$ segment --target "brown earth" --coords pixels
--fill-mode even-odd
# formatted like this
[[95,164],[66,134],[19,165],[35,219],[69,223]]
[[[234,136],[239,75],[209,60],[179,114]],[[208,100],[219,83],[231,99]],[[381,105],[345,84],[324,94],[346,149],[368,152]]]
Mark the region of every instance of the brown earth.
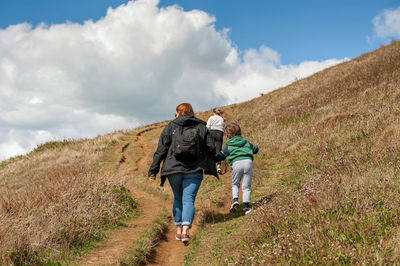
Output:
[[[116,263],[128,248],[134,245],[141,235],[152,222],[161,213],[162,207],[165,203],[163,201],[144,191],[136,188],[131,181],[127,186],[131,193],[138,203],[139,215],[138,217],[128,222],[126,227],[115,230],[108,238],[105,242],[82,258],[79,264],[84,265],[99,265]],[[109,158],[113,158],[114,151],[121,150],[121,156],[119,160],[118,171],[128,174],[133,177],[137,176],[147,168],[146,155],[150,153],[150,147],[144,140],[144,136],[142,131],[115,146],[110,152]],[[132,141],[135,141],[141,148],[140,154],[143,155],[135,159],[136,169],[132,171],[126,171],[128,167],[128,163],[133,159],[128,152],[128,148]]]

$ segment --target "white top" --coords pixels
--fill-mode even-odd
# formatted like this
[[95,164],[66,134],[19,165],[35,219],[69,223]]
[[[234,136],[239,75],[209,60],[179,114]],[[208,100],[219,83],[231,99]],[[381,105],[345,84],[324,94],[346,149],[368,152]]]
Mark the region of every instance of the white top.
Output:
[[218,130],[224,132],[225,127],[225,123],[222,117],[214,114],[208,119],[207,124],[207,128],[210,130]]

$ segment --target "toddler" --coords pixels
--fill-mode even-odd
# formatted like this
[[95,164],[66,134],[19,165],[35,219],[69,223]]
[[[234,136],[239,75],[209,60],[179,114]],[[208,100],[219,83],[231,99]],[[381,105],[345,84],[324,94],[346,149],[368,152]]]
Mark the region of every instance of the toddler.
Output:
[[258,147],[249,142],[241,136],[241,129],[239,125],[235,123],[229,123],[225,129],[225,136],[229,139],[223,149],[215,156],[215,161],[219,162],[228,157],[228,161],[232,168],[232,192],[233,202],[230,208],[230,212],[235,212],[238,208],[239,204],[238,200],[239,196],[240,183],[243,178],[242,190],[243,210],[247,214],[253,210],[250,206],[251,186],[253,171],[252,165],[253,159],[253,154],[258,153]]

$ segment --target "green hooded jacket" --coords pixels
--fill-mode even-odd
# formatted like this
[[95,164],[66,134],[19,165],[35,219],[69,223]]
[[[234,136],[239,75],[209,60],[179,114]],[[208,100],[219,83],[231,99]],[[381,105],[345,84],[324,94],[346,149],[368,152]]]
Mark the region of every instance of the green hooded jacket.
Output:
[[216,162],[224,160],[227,156],[228,158],[228,163],[231,165],[236,161],[247,159],[249,159],[253,160],[253,154],[259,153],[258,152],[258,148],[257,146],[252,144],[246,140],[246,139],[241,136],[236,136],[230,139],[229,139],[224,147],[221,151],[221,152],[216,155],[215,160],[218,161]]

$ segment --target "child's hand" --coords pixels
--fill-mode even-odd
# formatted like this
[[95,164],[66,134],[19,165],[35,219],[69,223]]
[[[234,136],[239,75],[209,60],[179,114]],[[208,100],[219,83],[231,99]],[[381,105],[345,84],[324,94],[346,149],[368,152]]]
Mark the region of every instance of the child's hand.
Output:
[[157,176],[153,174],[149,176],[149,178],[150,182],[151,182],[155,181],[156,177]]

